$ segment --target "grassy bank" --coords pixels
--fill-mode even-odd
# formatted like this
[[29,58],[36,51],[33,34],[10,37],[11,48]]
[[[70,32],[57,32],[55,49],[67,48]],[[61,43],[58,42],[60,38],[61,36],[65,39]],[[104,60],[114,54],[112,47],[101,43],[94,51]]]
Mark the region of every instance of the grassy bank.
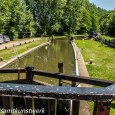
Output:
[[[35,47],[43,43],[44,42],[48,41],[44,39],[46,38],[42,38],[42,39],[37,41],[33,41],[29,43],[29,42],[25,44],[19,45],[16,46],[18,53],[19,54],[20,54],[30,49],[31,48]],[[0,57],[3,57],[4,60],[8,60],[11,59],[11,47],[9,47],[9,48],[5,50],[6,49],[0,50]],[[29,47],[29,49],[26,48]],[[26,38],[26,40],[27,40],[27,39]]]
[[[86,62],[89,62],[90,59],[93,59],[93,62],[96,64],[94,65],[86,65],[88,71],[91,78],[95,78],[108,80],[115,81],[115,70],[114,72],[115,66],[115,49],[110,48],[106,46],[101,46],[100,43],[90,40],[76,40],[75,42],[79,48],[82,48],[82,46],[84,50],[81,51],[84,58],[85,63]],[[115,113],[115,102],[112,102],[111,110],[111,114],[109,115],[114,115]],[[93,112],[93,103],[90,104],[90,105],[92,109]],[[78,41],[78,45],[77,43]]]
[[115,38],[115,37],[106,36],[104,35],[100,35],[105,39],[110,40],[114,40]]

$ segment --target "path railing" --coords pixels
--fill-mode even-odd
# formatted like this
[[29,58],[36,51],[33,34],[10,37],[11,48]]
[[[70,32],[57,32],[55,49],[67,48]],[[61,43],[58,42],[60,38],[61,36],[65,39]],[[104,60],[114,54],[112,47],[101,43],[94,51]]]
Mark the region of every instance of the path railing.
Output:
[[[73,75],[63,74],[64,73],[49,72],[39,70],[35,70],[34,67],[29,67],[17,69],[6,68],[0,69],[0,73],[18,73],[18,79],[13,81],[8,81],[0,82],[0,96],[2,96],[3,100],[4,109],[12,109],[12,97],[21,97],[25,99],[26,105],[26,109],[34,109],[34,105],[33,103],[35,98],[42,99],[48,99],[48,115],[56,115],[56,106],[57,102],[56,101],[57,99],[66,100],[73,100],[72,103],[72,109],[70,113],[72,115],[79,115],[79,104],[80,100],[91,100],[95,102],[94,105],[94,110],[93,115],[109,115],[111,103],[114,100],[115,96],[115,82],[111,81],[104,80],[86,77]],[[50,86],[36,85],[32,85],[34,75],[46,76],[47,77],[55,78],[59,79],[59,86]],[[73,82],[73,83],[78,82],[95,85],[104,87],[106,88],[99,88],[81,87],[76,87],[75,88],[76,84],[72,85],[74,87],[62,87],[63,80],[67,80]],[[23,79],[19,79],[20,77],[20,73],[26,73],[26,78],[22,80]],[[62,64],[59,64],[59,68],[60,72],[62,72]],[[27,84],[12,84],[15,83],[21,83],[24,82]],[[27,113],[27,115],[33,115],[33,113]],[[11,115],[11,113],[9,113],[5,115]]]

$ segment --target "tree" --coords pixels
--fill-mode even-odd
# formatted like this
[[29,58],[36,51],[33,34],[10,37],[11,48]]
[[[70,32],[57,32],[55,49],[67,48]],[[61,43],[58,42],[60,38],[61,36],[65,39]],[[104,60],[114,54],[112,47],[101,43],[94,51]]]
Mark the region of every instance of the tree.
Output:
[[90,13],[86,10],[85,10],[82,17],[81,24],[81,29],[80,29],[82,33],[86,33],[91,31],[90,30],[92,27],[92,19]]
[[4,20],[2,24],[2,29],[0,30],[4,32],[2,33],[7,35],[12,39],[14,39],[18,37],[20,32],[24,31],[22,30],[26,31],[30,31],[28,32],[33,31],[34,33],[34,27],[33,29],[34,23],[33,18],[31,17],[33,17],[31,13],[29,13],[31,12],[26,10],[26,5],[24,1],[22,4],[21,0],[15,0],[9,1],[3,0],[2,2],[4,3],[4,7],[5,7],[6,7],[8,3],[8,8],[6,10],[5,8],[4,9],[1,14],[1,15],[5,17],[3,18]]

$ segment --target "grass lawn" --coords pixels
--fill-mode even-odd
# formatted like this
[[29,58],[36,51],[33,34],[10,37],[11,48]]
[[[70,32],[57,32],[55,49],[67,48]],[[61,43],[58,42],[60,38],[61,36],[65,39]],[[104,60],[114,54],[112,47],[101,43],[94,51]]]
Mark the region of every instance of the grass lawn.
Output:
[[[43,39],[37,41],[33,41],[29,43],[23,44],[21,46],[19,45],[16,46],[18,53],[19,54],[20,54],[30,49],[31,48],[35,47],[41,44],[43,43],[41,42],[45,42],[49,40],[45,40],[45,38],[41,38]],[[9,47],[9,48],[5,50],[6,49],[0,50],[0,57],[3,57],[4,60],[9,60],[11,57],[11,47]],[[29,47],[29,49],[26,48]]]
[[[102,47],[101,44],[95,41],[89,40],[76,40],[75,42],[79,48],[82,48],[82,46],[84,50],[81,51],[82,55],[83,55],[84,59],[85,62],[89,62],[90,59],[93,59],[93,62],[96,64],[94,65],[86,65],[88,71],[91,78],[95,78],[107,80],[115,81],[115,49],[113,49],[103,45]],[[110,115],[115,115],[115,101],[113,101],[111,107],[111,111]],[[91,109],[93,112],[93,104],[92,102],[90,103]],[[77,43],[78,41],[78,45]]]

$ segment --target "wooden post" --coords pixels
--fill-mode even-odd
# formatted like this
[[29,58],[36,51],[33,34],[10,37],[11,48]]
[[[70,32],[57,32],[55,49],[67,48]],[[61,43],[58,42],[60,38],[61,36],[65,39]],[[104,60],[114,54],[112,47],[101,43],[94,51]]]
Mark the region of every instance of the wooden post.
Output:
[[[63,62],[58,62],[58,66],[60,74],[61,73],[63,73]],[[62,83],[60,78],[59,81],[59,86],[62,86]]]
[[[79,115],[79,113],[80,101],[74,100],[73,99],[71,103],[73,103],[69,106],[73,106],[70,108],[72,109],[71,112],[72,114],[70,115]],[[76,82],[72,82],[72,87],[76,87]]]
[[110,111],[111,102],[101,102],[95,101],[94,106],[94,108],[93,115],[109,115]]
[[79,111],[80,101],[77,101],[73,100],[72,103],[72,115],[79,115]]
[[33,82],[33,76],[35,75],[32,74],[32,70],[35,68],[31,66],[26,66],[26,68],[25,68],[28,72],[28,76],[26,77],[29,77],[25,79],[28,79],[28,84],[32,84]]
[[72,82],[72,87],[76,87],[76,82]]
[[50,99],[49,101],[48,99],[48,115],[56,115],[57,111],[57,100],[56,99],[54,100]]
[[4,96],[2,96],[3,100],[3,103],[4,109],[8,112],[4,114],[6,115],[12,115],[13,104],[12,101],[12,97]]
[[26,110],[29,110],[27,114],[25,115],[35,115],[34,111],[33,113],[34,107],[34,98],[25,98],[25,102]]

